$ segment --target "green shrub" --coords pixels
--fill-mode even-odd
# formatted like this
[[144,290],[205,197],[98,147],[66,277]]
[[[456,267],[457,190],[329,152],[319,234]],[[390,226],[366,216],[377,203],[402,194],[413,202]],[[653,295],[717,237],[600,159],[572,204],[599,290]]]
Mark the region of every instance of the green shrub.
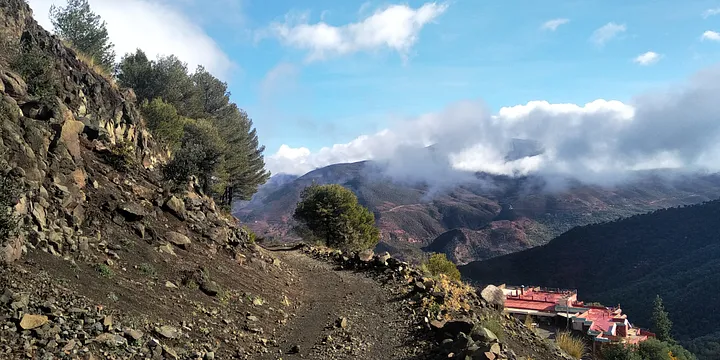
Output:
[[506,338],[506,334],[505,329],[503,326],[503,321],[501,317],[497,314],[491,314],[481,319],[479,325],[491,331],[498,339],[502,341]]
[[107,265],[102,263],[98,263],[95,267],[96,269],[102,276],[110,278],[110,277],[114,276],[114,273],[111,268]]
[[110,152],[106,158],[109,164],[114,168],[121,171],[125,171],[135,164],[134,146],[131,142],[127,141],[117,141],[116,144],[110,147]]
[[446,254],[442,253],[436,253],[431,255],[429,259],[423,264],[421,268],[426,272],[433,276],[437,276],[440,274],[445,274],[450,278],[456,280],[460,280],[461,275],[456,265],[451,261],[447,259]]
[[154,136],[166,144],[172,149],[179,147],[184,131],[184,126],[188,121],[178,114],[178,112],[172,104],[165,103],[162,99],[157,98],[149,102],[146,99],[142,104],[140,109],[148,127]]
[[330,185],[319,185],[313,184],[302,191],[300,200],[294,212],[294,219],[303,224],[316,237],[324,240],[326,245],[333,248],[352,250],[361,250],[373,247],[379,242],[380,234],[376,227],[373,213],[358,203],[357,197],[348,189],[336,184]]
[[139,271],[144,275],[153,277],[156,276],[157,272],[153,265],[146,263],[142,263],[139,267]]
[[28,87],[28,93],[42,99],[51,98],[57,94],[57,85],[59,82],[59,76],[56,70],[55,65],[50,56],[35,45],[31,44],[23,44],[18,55],[11,59],[10,64],[11,68],[23,77]]

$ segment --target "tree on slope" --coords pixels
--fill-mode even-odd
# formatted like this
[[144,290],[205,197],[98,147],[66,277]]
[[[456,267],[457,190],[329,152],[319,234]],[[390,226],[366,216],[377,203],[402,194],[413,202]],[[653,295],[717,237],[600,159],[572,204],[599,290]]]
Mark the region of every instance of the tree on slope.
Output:
[[373,247],[379,242],[379,230],[374,226],[374,214],[358,203],[357,198],[351,191],[337,184],[329,185],[321,185],[313,184],[302,191],[300,201],[295,209],[294,218],[305,226],[311,232],[313,236],[323,240],[328,247],[352,250],[361,250]]
[[672,338],[671,333],[672,323],[667,312],[665,311],[662,299],[658,294],[654,301],[653,313],[652,314],[653,330],[656,335],[658,340],[672,342]]
[[92,11],[87,0],[68,0],[67,6],[63,7],[52,5],[50,9],[50,17],[55,31],[60,38],[71,43],[74,47],[85,55],[90,57],[99,64],[109,71],[113,68],[115,58],[114,45],[110,42],[106,24],[100,17]]

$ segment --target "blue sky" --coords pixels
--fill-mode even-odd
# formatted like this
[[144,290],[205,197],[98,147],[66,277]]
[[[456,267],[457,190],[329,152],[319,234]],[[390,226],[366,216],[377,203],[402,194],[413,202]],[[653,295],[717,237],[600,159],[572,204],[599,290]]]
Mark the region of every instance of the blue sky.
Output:
[[[457,1],[448,2],[447,9],[432,22],[424,26],[406,61],[396,51],[381,49],[306,63],[307,51],[286,46],[272,38],[259,41],[224,39],[220,28],[212,37],[223,40],[219,44],[243,69],[230,80],[235,100],[252,114],[263,142],[271,153],[282,144],[307,147],[311,150],[349,141],[359,135],[382,130],[394,116],[412,116],[438,110],[454,101],[481,98],[494,110],[534,100],[583,104],[599,98],[628,101],[634,94],[683,79],[720,58],[720,43],[700,40],[706,30],[720,29],[720,16],[702,18],[703,11],[720,6],[718,1],[627,1]],[[308,11],[310,24],[322,21],[335,26],[361,21],[363,1],[322,1],[298,3],[294,1],[250,2],[242,7],[250,27],[259,28],[282,19],[289,11]],[[285,89],[263,100],[260,87],[268,72],[280,64],[292,65],[294,70],[278,84]],[[599,47],[590,40],[594,31],[610,22],[626,26],[626,30]],[[658,62],[650,66],[641,66],[632,60],[648,50],[662,55]],[[570,21],[553,31],[540,29],[544,22],[560,17]],[[412,1],[403,3],[418,9],[424,2]],[[383,7],[379,1],[370,7]]]
[[[506,0],[394,1],[177,0],[90,0],[91,5],[108,23],[109,31],[119,53],[140,47],[152,54],[174,53],[191,65],[202,64],[229,83],[233,99],[254,119],[271,171],[300,173],[334,162],[378,158],[398,143],[456,142],[456,136],[438,140],[445,127],[466,126],[466,120],[495,124],[494,116],[507,106],[501,118],[508,120],[520,112],[529,126],[513,128],[513,137],[533,127],[537,118],[553,118],[557,124],[576,124],[580,118],[602,114],[610,122],[638,109],[634,96],[662,89],[672,89],[720,61],[720,0],[679,1],[675,0],[568,0],[564,1]],[[644,155],[643,161],[676,162],[677,148],[658,148]],[[42,24],[49,27],[49,21],[41,19],[49,5],[63,0],[29,0]],[[510,120],[496,130],[494,137],[509,137]],[[607,162],[594,156],[592,168]],[[611,132],[607,141],[622,134]],[[540,134],[548,142],[559,140]],[[477,159],[493,158],[487,152]]]

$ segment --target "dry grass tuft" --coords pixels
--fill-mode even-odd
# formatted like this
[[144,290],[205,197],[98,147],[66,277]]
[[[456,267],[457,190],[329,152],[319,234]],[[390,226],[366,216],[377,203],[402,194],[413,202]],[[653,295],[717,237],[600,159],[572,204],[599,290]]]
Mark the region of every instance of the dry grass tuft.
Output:
[[100,64],[96,63],[95,58],[84,53],[76,48],[70,43],[66,41],[62,41],[67,48],[72,49],[75,53],[78,60],[79,60],[89,67],[92,71],[101,76],[110,83],[110,84],[114,89],[118,89],[117,84],[113,76],[108,69]]
[[561,332],[556,334],[556,342],[559,347],[566,353],[572,357],[576,359],[581,359],[585,355],[586,349],[584,341],[580,338],[575,336],[568,332]]

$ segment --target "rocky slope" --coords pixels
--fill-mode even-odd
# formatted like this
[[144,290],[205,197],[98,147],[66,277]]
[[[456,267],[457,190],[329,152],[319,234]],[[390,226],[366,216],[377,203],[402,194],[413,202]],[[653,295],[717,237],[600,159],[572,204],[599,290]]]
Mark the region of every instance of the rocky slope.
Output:
[[354,191],[362,204],[369,207],[374,213],[382,233],[382,241],[378,249],[409,259],[422,257],[422,250],[444,252],[456,263],[463,264],[525,249],[544,243],[575,226],[610,220],[663,208],[711,200],[720,196],[720,177],[716,175],[685,175],[669,176],[663,173],[638,174],[636,180],[612,187],[594,186],[571,182],[561,190],[551,192],[545,179],[534,177],[516,178],[478,174],[475,181],[470,181],[439,191],[426,185],[395,181],[389,178],[372,161],[348,164],[337,164],[319,169],[279,186],[275,184],[255,200],[236,209],[235,214],[260,235],[270,238],[292,238],[292,212],[302,189],[313,182],[342,184]]
[[[482,359],[558,359],[558,350],[518,324],[505,318],[464,285],[428,278],[390,255],[348,254],[303,247],[304,251],[270,252],[254,244],[248,232],[233,218],[219,210],[212,199],[200,192],[193,178],[181,190],[164,183],[156,170],[168,155],[155,144],[136,108],[132,92],[121,90],[79,60],[74,52],[37,25],[23,0],[0,0],[0,28],[3,49],[29,51],[48,62],[32,71],[43,76],[21,76],[8,60],[9,52],[0,53],[0,174],[21,187],[12,210],[19,223],[19,232],[0,244],[0,358],[67,359],[240,359],[306,357],[321,359],[385,358],[427,359],[463,353]],[[497,336],[483,327],[491,317],[498,332]],[[41,96],[38,85],[47,86]]]

